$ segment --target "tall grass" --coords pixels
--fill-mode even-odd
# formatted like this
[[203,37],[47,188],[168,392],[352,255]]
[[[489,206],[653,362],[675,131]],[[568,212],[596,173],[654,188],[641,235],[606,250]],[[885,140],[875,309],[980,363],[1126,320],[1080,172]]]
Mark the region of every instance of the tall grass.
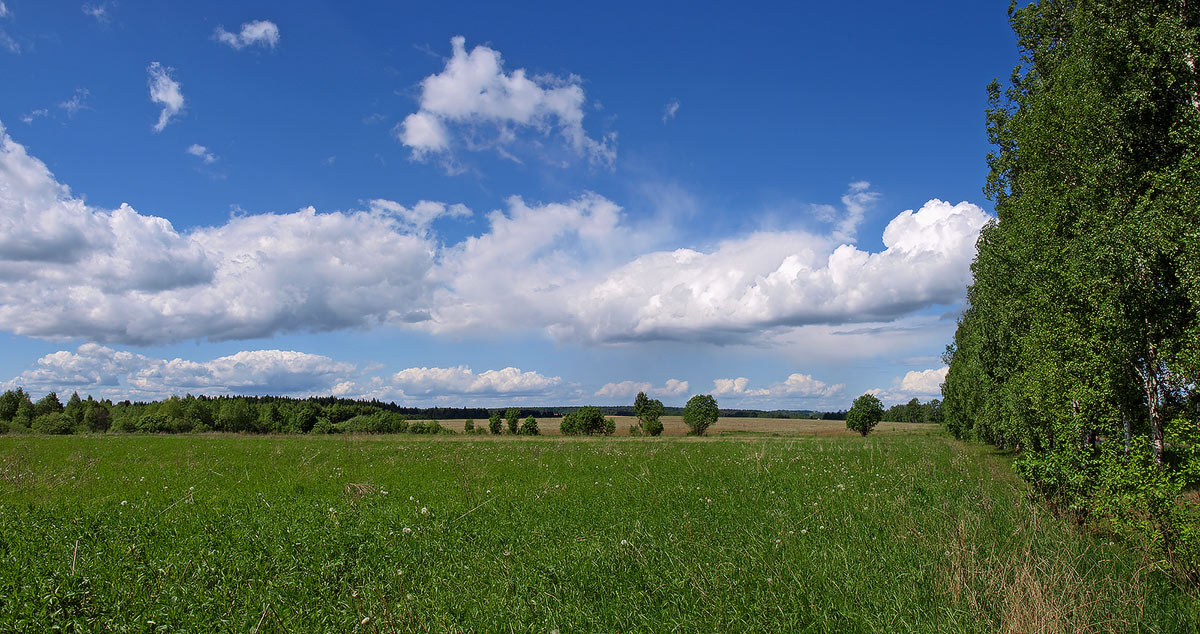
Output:
[[616,440],[312,437],[164,437],[0,438],[0,631],[316,632],[514,631],[519,632],[1088,632],[1200,632],[1200,602],[1147,569],[1119,544],[1095,538],[1042,512],[1000,458],[933,433],[897,432],[867,438],[829,437]]

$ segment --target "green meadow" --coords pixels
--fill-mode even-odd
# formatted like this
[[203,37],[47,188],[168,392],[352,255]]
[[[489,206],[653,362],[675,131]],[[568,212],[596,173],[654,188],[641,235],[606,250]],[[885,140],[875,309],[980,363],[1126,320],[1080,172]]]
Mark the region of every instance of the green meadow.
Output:
[[322,436],[0,436],[0,631],[18,632],[1200,632],[1200,600],[1121,543],[1058,519],[1013,475],[1005,457],[988,448],[960,443],[931,428],[886,430],[865,438],[840,435],[710,438],[533,438]]

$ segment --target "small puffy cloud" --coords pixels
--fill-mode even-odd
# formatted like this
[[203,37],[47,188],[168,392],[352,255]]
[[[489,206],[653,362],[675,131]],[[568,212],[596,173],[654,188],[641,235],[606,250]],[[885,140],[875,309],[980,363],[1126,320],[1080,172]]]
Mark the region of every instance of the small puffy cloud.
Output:
[[186,149],[186,153],[201,159],[206,164],[211,164],[217,161],[218,157],[211,153],[205,146],[197,144],[192,144]]
[[4,2],[0,1],[0,18],[6,18],[10,16],[9,10]]
[[749,380],[745,377],[730,379],[714,379],[712,395],[760,398],[787,399],[808,398],[829,398],[841,393],[845,386],[841,384],[830,385],[807,374],[793,373],[782,382],[777,383],[765,388],[750,389]]
[[943,367],[917,371],[909,371],[900,379],[899,390],[904,393],[916,396],[941,395],[941,386],[945,379],[948,372],[948,365]]
[[947,365],[937,368],[908,371],[905,375],[894,380],[889,388],[875,388],[867,392],[877,396],[886,403],[899,403],[906,402],[913,398],[925,399],[940,398],[941,394],[941,388],[949,369]]
[[5,388],[22,387],[32,392],[53,391],[64,393],[75,391],[116,398],[161,398],[190,391],[207,394],[230,394],[235,393],[309,395],[330,394],[337,383],[360,372],[355,365],[336,361],[324,356],[284,350],[259,350],[245,351],[203,362],[180,359],[160,359],[90,343],[79,346],[75,351],[60,351],[38,358],[35,366],[3,384]]
[[174,69],[162,66],[158,61],[151,63],[148,68],[150,97],[152,102],[162,106],[162,110],[156,123],[153,128],[155,132],[161,132],[171,120],[175,116],[183,110],[185,101],[181,91],[181,84],[170,76]]
[[662,118],[664,124],[675,117],[680,107],[680,102],[677,100],[673,100],[664,107]]
[[423,159],[432,154],[449,152],[452,142],[450,125],[463,130],[469,147],[494,147],[504,156],[512,156],[504,147],[514,141],[518,131],[526,129],[546,135],[556,131],[569,148],[595,164],[611,165],[616,157],[615,134],[598,140],[588,136],[583,127],[585,97],[580,78],[573,76],[529,75],[525,69],[506,72],[499,52],[481,44],[467,53],[463,36],[452,38],[452,55],[441,72],[427,77],[422,81],[419,110],[408,116],[392,130],[397,139],[412,150],[414,158]]
[[238,33],[232,33],[219,26],[213,34],[213,38],[238,50],[255,45],[273,49],[279,43],[280,33],[277,25],[270,21],[264,20],[257,20],[244,23]]
[[648,382],[625,381],[614,383],[607,383],[595,392],[595,396],[615,398],[633,397],[640,392],[644,392],[652,396],[674,397],[688,393],[689,382],[676,379],[668,379],[662,387],[656,387]]
[[475,373],[469,366],[445,367],[417,367],[401,370],[391,377],[392,385],[409,397],[447,395],[486,395],[532,396],[548,394],[562,385],[561,377],[547,377],[535,371],[523,371],[514,367]]

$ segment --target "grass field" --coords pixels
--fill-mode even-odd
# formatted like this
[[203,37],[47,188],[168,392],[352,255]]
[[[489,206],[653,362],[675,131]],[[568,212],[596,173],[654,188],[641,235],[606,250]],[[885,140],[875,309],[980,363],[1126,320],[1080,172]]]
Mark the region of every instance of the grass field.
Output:
[[726,439],[638,439],[182,436],[0,437],[0,632],[264,632],[1200,632],[1200,603],[1121,546],[1058,521],[1031,501],[1002,458],[924,428],[883,431],[866,439],[844,435],[744,436]]
[[[722,417],[708,429],[707,435],[719,437],[746,434],[787,436],[802,435],[835,436],[856,436],[856,432],[848,430],[844,421],[829,421],[805,419]],[[663,436],[686,436],[689,428],[683,423],[681,416],[662,416],[661,420],[664,426]],[[930,425],[909,423],[883,422],[875,429],[881,432],[904,431],[927,431],[933,429]],[[607,416],[615,422],[617,436],[629,435],[629,428],[638,421],[634,416]],[[540,432],[545,435],[560,435],[561,418],[538,419]],[[457,432],[462,432],[465,419],[439,420],[442,426]],[[474,420],[476,426],[486,428],[488,420]]]

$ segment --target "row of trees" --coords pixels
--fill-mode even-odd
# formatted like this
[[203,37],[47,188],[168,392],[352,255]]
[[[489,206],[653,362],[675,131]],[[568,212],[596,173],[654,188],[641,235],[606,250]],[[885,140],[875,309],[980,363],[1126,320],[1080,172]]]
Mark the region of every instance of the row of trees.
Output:
[[1017,470],[1049,498],[1083,520],[1094,519],[1150,546],[1159,561],[1200,580],[1200,510],[1180,495],[1200,482],[1200,160],[1200,3],[1177,0],[1041,0],[1009,11],[1022,56],[1007,86],[989,85],[988,135],[992,143],[986,192],[994,201],[998,220],[985,227],[979,239],[967,307],[945,359],[950,369],[943,387],[945,426],[958,437],[978,439],[1017,452]]
[[[266,433],[455,433],[435,421],[413,422],[385,404],[322,398],[294,399],[271,397],[217,397],[173,396],[161,401],[146,403],[83,399],[75,392],[64,406],[54,391],[34,402],[28,393],[18,388],[0,394],[0,433],[11,431],[33,431],[49,434],[65,434],[112,431],[149,433],[226,432]],[[537,418],[530,414],[521,419],[522,409],[509,408],[503,413],[491,410],[486,428],[476,426],[473,418],[467,418],[463,432],[540,436]],[[615,434],[615,422],[594,405],[569,410],[563,418],[560,429],[565,435]],[[640,392],[633,406],[639,424],[630,432],[655,436],[662,434],[664,405]],[[707,395],[692,397],[684,409],[684,420],[694,434],[703,435],[719,414],[715,399]]]

